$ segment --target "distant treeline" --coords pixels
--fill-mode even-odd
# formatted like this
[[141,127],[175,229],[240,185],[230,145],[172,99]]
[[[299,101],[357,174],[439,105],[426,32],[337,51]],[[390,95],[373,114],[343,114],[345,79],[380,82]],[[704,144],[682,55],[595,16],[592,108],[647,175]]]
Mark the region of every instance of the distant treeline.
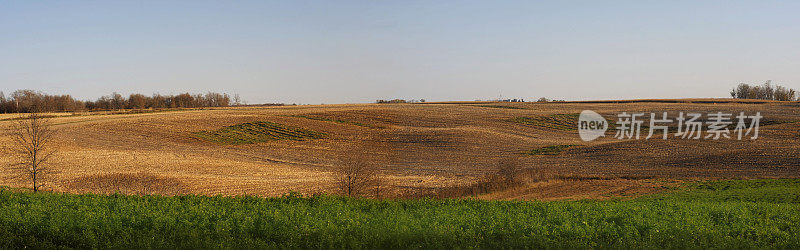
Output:
[[427,101],[425,99],[413,100],[415,99],[410,100],[398,99],[387,100],[384,100],[380,99],[382,100],[377,100],[374,102],[379,104],[398,103],[423,103]]
[[792,89],[777,85],[772,86],[771,81],[768,81],[762,85],[749,85],[741,82],[737,87],[733,89],[730,93],[733,98],[742,99],[757,99],[766,100],[789,101],[794,101],[799,99],[798,92]]
[[7,96],[0,91],[0,113],[28,113],[33,111],[44,112],[67,112],[101,110],[138,109],[182,108],[215,107],[223,107],[240,104],[238,95],[232,98],[227,94],[209,92],[205,94],[192,94],[186,93],[175,95],[166,95],[154,94],[150,96],[139,94],[132,94],[127,97],[114,93],[108,96],[104,96],[94,101],[85,101],[77,100],[69,95],[49,95],[41,92],[30,90],[18,90]]

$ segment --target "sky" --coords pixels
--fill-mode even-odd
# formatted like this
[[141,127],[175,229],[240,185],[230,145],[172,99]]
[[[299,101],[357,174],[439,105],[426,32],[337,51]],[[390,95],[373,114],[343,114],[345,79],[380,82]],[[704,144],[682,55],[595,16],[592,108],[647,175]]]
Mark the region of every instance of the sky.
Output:
[[93,99],[112,93],[167,94],[213,92],[237,93],[249,103],[296,103],[301,104],[364,103],[380,99],[425,99],[429,101],[482,100],[502,98],[585,100],[612,99],[729,97],[728,91],[739,83],[762,83],[768,81],[800,90],[800,1],[344,1],[0,1],[0,90],[8,93],[18,89],[33,89],[52,94],[69,94],[80,99]]

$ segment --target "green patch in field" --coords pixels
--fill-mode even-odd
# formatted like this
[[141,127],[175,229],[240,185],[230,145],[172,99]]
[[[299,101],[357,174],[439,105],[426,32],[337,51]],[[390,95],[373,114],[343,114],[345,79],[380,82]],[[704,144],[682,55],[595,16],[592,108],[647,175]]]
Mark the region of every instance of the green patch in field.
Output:
[[524,152],[524,154],[531,155],[557,155],[568,148],[573,147],[578,145],[550,145],[552,146],[547,146],[539,148]]
[[195,136],[204,140],[221,144],[246,144],[280,140],[299,140],[316,139],[325,138],[325,134],[304,129],[291,127],[276,123],[268,122],[250,122],[224,127],[221,129],[210,131],[203,131],[194,133]]
[[576,114],[556,114],[543,116],[527,117],[517,117],[509,119],[508,121],[523,124],[529,126],[540,128],[552,129],[566,131],[573,131],[577,130],[578,126],[578,119],[580,114],[574,113]]
[[292,115],[289,117],[295,117],[308,119],[313,120],[332,122],[352,125],[370,128],[383,128],[378,126],[367,124],[351,121],[337,118],[321,117],[317,116],[299,115]]

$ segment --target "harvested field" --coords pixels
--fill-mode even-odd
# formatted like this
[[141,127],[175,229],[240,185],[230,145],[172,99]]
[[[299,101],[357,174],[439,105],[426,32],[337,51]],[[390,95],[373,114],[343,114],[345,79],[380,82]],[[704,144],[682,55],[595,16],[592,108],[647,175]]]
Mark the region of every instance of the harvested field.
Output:
[[557,155],[563,151],[569,148],[576,146],[577,145],[554,145],[550,146],[547,146],[538,148],[528,151],[525,152],[525,154],[530,155]]
[[195,136],[208,141],[223,144],[247,144],[272,141],[275,140],[295,140],[318,139],[323,138],[326,134],[303,129],[288,127],[280,124],[269,122],[249,122],[226,127],[217,130],[196,132]]
[[326,121],[344,124],[346,124],[364,127],[373,128],[383,128],[383,127],[375,125],[373,125],[341,119],[335,116],[327,115],[324,113],[320,114],[304,115],[293,115],[290,117],[296,117],[309,119],[314,120],[322,121]]
[[186,185],[179,180],[171,177],[166,178],[147,174],[113,173],[115,174],[101,174],[85,176],[66,181],[65,185],[71,190],[77,193],[112,194],[145,195],[159,194],[164,195],[178,195],[187,194]]
[[[461,186],[477,182],[495,171],[496,162],[504,158],[519,157],[520,167],[546,177],[492,197],[512,199],[602,198],[609,193],[632,188],[631,193],[658,192],[640,180],[611,181],[627,176],[647,176],[659,181],[732,178],[767,178],[800,177],[800,111],[795,103],[775,102],[744,103],[738,102],[708,102],[702,101],[578,103],[476,103],[464,102],[440,104],[361,104],[305,106],[251,107],[58,117],[51,120],[61,132],[57,140],[59,151],[52,163],[57,172],[49,179],[47,189],[60,192],[84,193],[89,192],[112,193],[118,190],[116,183],[140,183],[138,189],[119,192],[173,194],[177,193],[276,196],[293,191],[308,194],[332,191],[332,170],[343,156],[351,152],[360,152],[366,161],[379,166],[395,195],[402,196],[413,191]],[[620,112],[667,112],[673,117],[680,112],[700,112],[761,113],[764,117],[758,140],[696,140],[682,139],[616,140],[611,133],[593,142],[582,142],[575,130],[577,114],[584,110],[593,110],[610,119]],[[0,162],[13,163],[10,129],[14,121],[0,121]],[[0,184],[19,188],[27,186],[10,169],[5,168]],[[557,176],[599,176],[607,180],[562,180]],[[175,183],[174,187],[158,189],[166,183]],[[511,106],[515,108],[499,108],[486,106]]]

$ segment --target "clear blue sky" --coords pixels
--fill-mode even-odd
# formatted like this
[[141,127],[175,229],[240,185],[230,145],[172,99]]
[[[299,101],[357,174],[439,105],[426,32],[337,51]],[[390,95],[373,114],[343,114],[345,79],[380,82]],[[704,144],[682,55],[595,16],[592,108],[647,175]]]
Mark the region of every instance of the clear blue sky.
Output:
[[0,1],[0,90],[7,92],[24,88],[91,99],[116,91],[123,94],[138,93],[218,92],[237,93],[250,102],[325,103],[351,103],[393,98],[439,100],[470,100],[502,97],[534,99],[542,96],[566,100],[644,98],[723,97],[738,82],[758,83],[770,79],[787,87],[800,88],[800,1],[386,1]]

